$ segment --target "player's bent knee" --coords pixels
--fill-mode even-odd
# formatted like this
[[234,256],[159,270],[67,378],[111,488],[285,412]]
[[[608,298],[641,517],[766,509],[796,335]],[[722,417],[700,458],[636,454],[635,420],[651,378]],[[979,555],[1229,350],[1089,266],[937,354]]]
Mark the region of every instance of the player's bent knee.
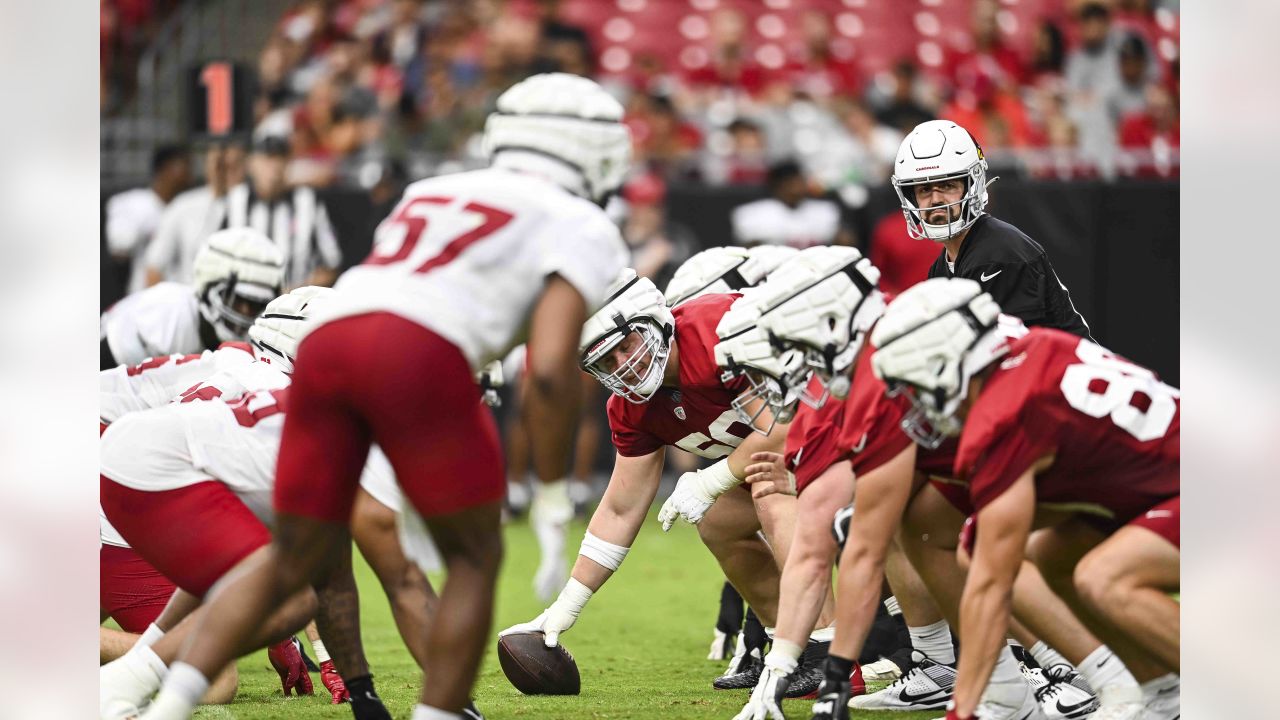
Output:
[[1084,601],[1096,607],[1100,607],[1114,604],[1116,598],[1125,595],[1133,585],[1106,554],[1095,551],[1081,559],[1075,568],[1072,576],[1075,590]]

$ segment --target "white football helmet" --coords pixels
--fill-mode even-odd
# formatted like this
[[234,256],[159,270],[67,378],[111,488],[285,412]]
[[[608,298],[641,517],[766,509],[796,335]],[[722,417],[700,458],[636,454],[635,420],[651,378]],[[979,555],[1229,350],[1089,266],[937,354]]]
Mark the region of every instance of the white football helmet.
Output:
[[997,303],[974,280],[934,278],[909,288],[891,303],[872,333],[871,341],[876,349],[871,359],[873,370],[886,384],[891,395],[907,393],[914,407],[903,421],[903,429],[918,443],[927,448],[936,448],[945,437],[957,435],[963,426],[955,414],[967,395],[970,379],[1006,353],[1010,339],[1025,334],[1025,327],[1016,319],[1001,315]]
[[[762,307],[758,325],[778,352],[797,351],[803,356],[805,366],[782,378],[787,390],[812,407],[821,407],[830,394],[843,399],[851,387],[851,372],[868,332],[884,312],[885,300],[878,287],[880,272],[854,247],[820,246],[807,249],[780,267],[765,284],[753,291],[754,301]],[[818,377],[822,391],[817,394],[810,391],[810,371]]]
[[[634,270],[626,267],[610,286],[604,306],[588,319],[583,328],[579,348],[580,366],[596,378],[611,392],[633,403],[645,403],[660,389],[669,357],[674,326],[674,318],[663,297],[651,280],[637,276]],[[626,356],[618,357],[618,349]]]
[[296,289],[271,301],[249,329],[248,336],[257,358],[277,366],[286,373],[292,373],[294,360],[299,343],[309,329],[310,320],[318,306],[323,306],[335,292],[331,287],[305,286]]
[[[928,239],[941,242],[951,238],[968,228],[984,213],[988,198],[987,163],[981,149],[966,129],[949,120],[934,120],[920,124],[903,140],[897,155],[891,182],[899,198],[910,236],[916,239]],[[954,207],[959,209],[958,217],[945,224],[935,225],[925,222],[916,201],[915,186],[956,178],[964,184],[964,193],[959,201],[944,205],[950,218]]]
[[[850,387],[849,373],[869,330],[884,310],[884,299],[877,287],[880,271],[854,247],[822,246],[809,248],[782,264],[762,285],[747,292],[729,313],[740,313],[722,328],[755,326],[735,336],[723,336],[717,351],[717,360],[732,358],[739,365],[745,364],[742,358],[751,353],[750,365],[776,379],[783,397],[797,399],[812,407],[821,407],[829,395],[846,397]],[[757,357],[772,353],[779,365],[767,369]],[[808,385],[813,374],[817,374],[822,392],[811,392]]]
[[760,245],[749,249],[738,247],[715,247],[697,253],[682,264],[677,270],[668,285],[664,294],[668,305],[672,307],[705,294],[737,292],[759,284],[776,268],[799,251],[795,248],[775,245]]
[[214,329],[219,340],[224,342],[244,340],[250,327],[269,302],[280,294],[284,278],[283,255],[274,242],[261,233],[248,227],[221,230],[212,234],[198,252],[193,263],[193,274],[201,315]]
[[[530,76],[508,89],[498,98],[495,111],[487,117],[482,144],[483,152],[494,164],[519,168],[523,158],[530,156],[552,159],[575,171],[574,182],[563,183],[567,189],[601,204],[621,186],[630,166],[632,145],[629,129],[621,122],[624,112],[622,105],[595,82],[587,78],[564,73],[546,73]],[[498,163],[498,156],[505,151],[516,151],[503,156]]]

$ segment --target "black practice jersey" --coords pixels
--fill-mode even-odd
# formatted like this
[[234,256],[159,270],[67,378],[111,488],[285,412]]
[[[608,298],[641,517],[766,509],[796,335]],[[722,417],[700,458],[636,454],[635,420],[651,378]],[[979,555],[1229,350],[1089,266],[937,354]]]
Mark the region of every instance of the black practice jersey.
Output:
[[1000,306],[1003,312],[1020,318],[1026,325],[1055,328],[1092,340],[1088,326],[1081,314],[1075,309],[1066,286],[1059,279],[1043,247],[1012,225],[984,213],[971,227],[961,246],[952,271],[948,265],[945,248],[928,272],[930,278],[964,278],[978,281]]

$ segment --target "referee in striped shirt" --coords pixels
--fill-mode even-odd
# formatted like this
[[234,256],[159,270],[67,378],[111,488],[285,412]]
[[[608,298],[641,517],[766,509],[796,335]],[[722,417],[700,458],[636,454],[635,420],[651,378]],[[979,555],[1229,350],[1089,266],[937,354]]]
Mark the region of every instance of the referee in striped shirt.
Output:
[[324,206],[311,187],[300,186],[291,190],[286,187],[285,174],[290,154],[289,142],[283,137],[268,136],[256,141],[249,159],[248,181],[231,189],[228,194],[222,228],[249,226],[261,232],[277,243],[285,258],[285,290],[305,285],[331,286],[336,279],[343,255]]

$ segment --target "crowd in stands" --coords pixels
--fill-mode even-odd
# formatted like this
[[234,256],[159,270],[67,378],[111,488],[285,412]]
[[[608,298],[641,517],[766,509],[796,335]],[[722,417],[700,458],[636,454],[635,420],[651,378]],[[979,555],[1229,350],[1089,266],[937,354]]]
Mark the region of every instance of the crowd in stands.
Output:
[[[795,157],[818,186],[827,190],[885,182],[901,135],[921,120],[944,116],[969,128],[995,163],[1041,177],[1177,176],[1178,168],[1178,0],[302,0],[284,14],[258,58],[258,133],[290,137],[292,182],[322,186],[337,182],[370,186],[389,160],[408,163],[410,177],[475,164],[482,121],[500,91],[527,74],[558,69],[593,76],[624,99],[641,166],[669,181],[692,180],[718,184],[759,184],[772,160]],[[163,0],[103,0],[103,77],[107,79],[145,35]]]

